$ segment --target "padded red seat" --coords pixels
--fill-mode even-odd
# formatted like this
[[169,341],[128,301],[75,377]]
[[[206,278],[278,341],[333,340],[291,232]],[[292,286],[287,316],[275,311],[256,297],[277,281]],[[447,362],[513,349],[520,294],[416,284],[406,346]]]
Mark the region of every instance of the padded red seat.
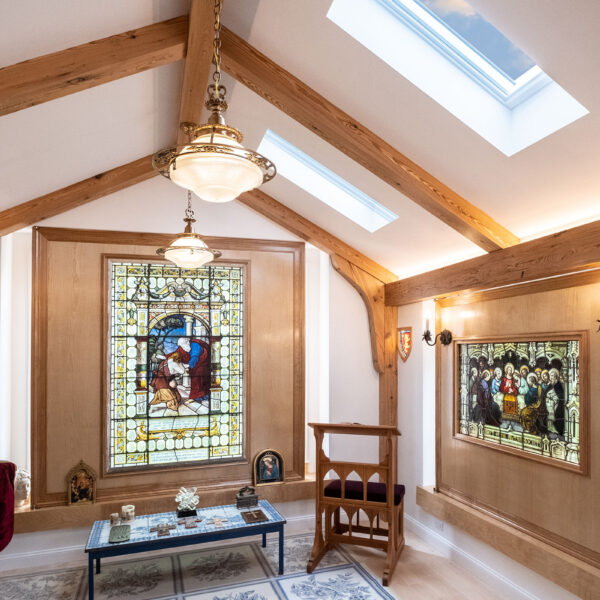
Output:
[[[367,482],[367,501],[378,502],[386,502],[386,484],[378,482]],[[345,498],[356,500],[363,500],[363,482],[356,480],[346,480],[345,485]],[[324,487],[324,495],[330,497],[341,498],[341,479],[333,479]],[[394,504],[398,506],[405,494],[405,485],[396,484],[394,487]]]

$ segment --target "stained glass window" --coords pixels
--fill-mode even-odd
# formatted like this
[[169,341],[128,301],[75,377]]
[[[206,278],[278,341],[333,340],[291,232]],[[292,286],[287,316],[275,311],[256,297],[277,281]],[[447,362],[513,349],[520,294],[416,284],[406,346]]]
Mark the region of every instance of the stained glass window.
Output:
[[494,444],[579,465],[580,461],[580,376],[579,371],[580,341],[576,339],[523,341],[458,343],[459,381],[458,433]]
[[109,452],[111,469],[180,463],[193,463],[241,457],[243,452],[244,376],[244,267],[222,265],[193,269],[184,269],[171,265],[111,260],[109,269],[110,287],[109,310]]

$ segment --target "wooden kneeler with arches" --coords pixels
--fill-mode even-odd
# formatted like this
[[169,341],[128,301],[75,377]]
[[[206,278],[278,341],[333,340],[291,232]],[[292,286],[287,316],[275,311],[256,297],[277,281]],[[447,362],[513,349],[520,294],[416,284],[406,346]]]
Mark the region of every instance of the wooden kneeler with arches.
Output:
[[[316,517],[314,545],[307,566],[307,572],[312,573],[326,552],[339,543],[351,544],[382,549],[386,554],[382,583],[385,587],[390,583],[397,561],[404,546],[403,521],[403,503],[405,487],[395,483],[397,475],[397,437],[400,433],[395,426],[375,426],[356,424],[340,424],[308,423],[314,430],[316,441]],[[334,434],[376,436],[380,438],[383,458],[379,463],[367,463],[330,460],[323,450],[323,439],[325,433]],[[325,479],[332,471],[338,478]],[[354,473],[359,479],[349,478]],[[342,519],[342,509],[347,517]]]

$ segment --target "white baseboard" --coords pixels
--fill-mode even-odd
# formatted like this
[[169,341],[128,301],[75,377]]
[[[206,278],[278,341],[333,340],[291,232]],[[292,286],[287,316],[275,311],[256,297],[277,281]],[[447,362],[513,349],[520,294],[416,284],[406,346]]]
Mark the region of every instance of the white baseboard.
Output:
[[499,592],[512,600],[540,600],[540,598],[533,595],[501,573],[467,552],[413,517],[405,513],[404,518],[408,530],[420,537],[437,548],[444,548],[448,556],[457,564],[475,574],[489,583],[489,579],[494,579]]

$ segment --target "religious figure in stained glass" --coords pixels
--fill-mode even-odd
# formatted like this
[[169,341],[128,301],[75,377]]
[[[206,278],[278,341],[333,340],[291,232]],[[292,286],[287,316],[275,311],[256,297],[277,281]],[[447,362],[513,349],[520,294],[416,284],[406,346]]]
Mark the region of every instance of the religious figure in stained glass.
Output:
[[198,269],[183,269],[170,265],[120,261],[110,261],[110,296],[110,468],[115,468],[202,461],[240,457],[242,453],[243,384],[243,339],[244,271],[242,266],[208,266]]
[[552,340],[504,341],[493,340],[488,342],[463,340],[455,340],[458,376],[456,434],[464,439],[472,438],[526,453],[536,454],[576,465],[580,465],[580,379],[579,366],[581,337],[574,335]]

